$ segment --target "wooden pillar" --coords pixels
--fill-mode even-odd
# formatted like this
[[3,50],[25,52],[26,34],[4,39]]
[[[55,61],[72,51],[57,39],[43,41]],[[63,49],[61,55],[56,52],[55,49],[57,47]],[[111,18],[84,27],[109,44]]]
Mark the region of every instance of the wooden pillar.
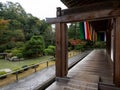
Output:
[[68,66],[67,53],[67,29],[66,31],[67,27],[66,24],[62,23],[57,23],[56,26],[56,77],[65,77],[67,74],[68,70]]
[[115,20],[116,24],[115,22],[115,26],[114,35],[115,35],[114,42],[114,81],[115,85],[120,87],[120,17],[117,17]]
[[[68,61],[67,56],[68,58],[67,50],[68,52],[67,47],[67,27],[66,23],[56,23],[56,77],[65,77],[67,75],[68,69]],[[61,9],[59,6],[57,9],[56,15],[57,13],[57,17],[60,17],[62,14]]]
[[106,32],[106,48],[107,52],[109,55],[110,57],[111,55],[111,30],[109,28]]

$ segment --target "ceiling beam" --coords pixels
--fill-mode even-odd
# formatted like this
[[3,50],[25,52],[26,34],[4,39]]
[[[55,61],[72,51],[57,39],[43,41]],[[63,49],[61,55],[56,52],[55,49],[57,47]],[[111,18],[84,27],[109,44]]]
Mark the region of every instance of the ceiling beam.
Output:
[[112,1],[113,2],[120,2],[119,0],[60,0],[69,8],[71,8],[76,7],[89,5],[95,3],[102,3],[100,2],[106,3],[107,2],[108,3]]
[[65,9],[61,10],[62,14],[61,13],[62,16],[72,14],[80,13],[92,11],[95,11],[107,9],[114,9],[120,7],[120,2],[117,2],[113,1],[115,2],[112,1],[108,2],[94,3],[89,5],[83,6],[81,6],[74,8]]
[[65,23],[76,22],[87,21],[85,20],[92,21],[106,19],[114,18],[115,17],[120,16],[120,8],[116,8],[118,9],[109,9],[101,10],[93,11],[78,13],[66,15],[60,17],[54,18],[46,18],[46,20],[47,22],[52,24],[53,22],[53,24],[56,23],[60,22]]

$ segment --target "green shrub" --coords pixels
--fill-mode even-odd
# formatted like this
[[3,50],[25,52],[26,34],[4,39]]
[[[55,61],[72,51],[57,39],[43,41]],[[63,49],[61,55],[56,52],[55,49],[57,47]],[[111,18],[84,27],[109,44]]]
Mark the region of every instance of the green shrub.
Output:
[[5,45],[0,45],[0,52],[4,52],[7,48],[7,46]]
[[4,57],[2,56],[0,56],[0,59],[4,59]]
[[11,53],[11,50],[9,49],[8,49],[3,52],[10,53]]
[[23,42],[16,42],[16,48],[20,48],[25,46],[25,43]]
[[102,40],[101,44],[101,48],[106,48],[106,42],[103,42]]
[[85,42],[84,49],[86,50],[91,49],[95,46],[94,45],[93,41],[87,40]]
[[23,65],[22,68],[24,68],[28,67],[28,65]]
[[16,47],[15,49],[12,49],[11,52],[15,57],[16,55],[16,54],[20,52],[20,49],[19,51]]
[[84,45],[80,44],[79,44],[75,46],[75,50],[84,51]]
[[43,53],[45,46],[44,41],[42,36],[32,36],[31,38],[25,45],[24,53],[23,53],[25,57],[29,58],[33,57],[37,57],[41,55],[43,55]]
[[55,46],[51,45],[49,45],[47,49],[44,49],[44,54],[46,55],[50,55],[55,56]]
[[9,58],[13,56],[17,56],[19,58],[23,58],[23,55],[22,50],[15,48],[11,50],[5,50],[4,52],[8,53],[7,57],[9,57]]
[[57,59],[55,57],[51,57],[50,59],[51,61],[55,61]]
[[97,48],[105,48],[106,46],[106,42],[101,41],[97,41],[96,43],[95,41],[94,47]]
[[51,50],[55,51],[55,46],[51,45],[50,46],[49,44],[48,49],[53,49]]
[[54,51],[52,49],[48,49],[48,48],[44,50],[45,55],[54,55]]
[[22,73],[24,70],[21,68],[17,67],[13,69],[13,73],[14,72],[13,74],[17,73]]
[[11,49],[15,47],[16,45],[16,43],[12,41],[11,41],[7,43],[7,49]]
[[4,71],[0,71],[0,76],[6,74],[8,74]]
[[12,56],[17,56],[19,58],[23,58],[23,51],[17,48],[15,48],[11,50]]
[[23,54],[22,53],[18,53],[15,55],[19,58],[23,58]]
[[24,71],[28,70],[27,66],[28,68],[28,65],[22,65],[24,66],[20,67],[24,69]]
[[68,51],[71,51],[72,49],[72,47],[68,47]]
[[4,52],[5,50],[9,50],[13,48],[15,48],[16,45],[15,42],[11,41],[5,44],[0,45],[0,52]]
[[[8,74],[4,71],[0,71],[0,79],[6,78],[8,76],[4,74]],[[2,76],[3,75],[5,76]]]
[[12,70],[14,72],[20,70],[22,68],[16,67]]

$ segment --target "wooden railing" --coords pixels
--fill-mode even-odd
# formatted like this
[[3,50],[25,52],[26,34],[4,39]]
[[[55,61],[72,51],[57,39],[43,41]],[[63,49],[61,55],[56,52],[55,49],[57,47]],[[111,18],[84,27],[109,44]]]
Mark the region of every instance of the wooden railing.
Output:
[[50,67],[49,66],[49,62],[54,60],[56,58],[50,58],[50,59],[36,64],[25,67],[15,71],[13,71],[3,75],[0,75],[0,78],[5,77],[9,76],[7,75],[15,74],[16,76],[16,81],[20,80],[19,79],[18,73],[19,75],[19,73],[31,68],[35,70],[33,71],[36,72],[38,67],[40,64],[44,64],[45,63],[46,64],[46,68]]

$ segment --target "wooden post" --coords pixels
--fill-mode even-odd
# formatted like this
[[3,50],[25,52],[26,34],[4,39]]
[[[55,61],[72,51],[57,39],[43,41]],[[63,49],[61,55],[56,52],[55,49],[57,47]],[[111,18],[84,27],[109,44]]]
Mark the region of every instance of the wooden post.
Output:
[[14,74],[16,74],[16,81],[18,81],[18,71]]
[[68,72],[68,51],[67,46],[68,48],[67,42],[68,44],[67,37],[67,25],[63,23],[62,26],[62,36],[61,34],[62,40],[62,58],[63,62],[62,60],[63,64],[63,69],[62,67],[63,72],[63,76],[66,76]]
[[58,6],[57,9],[56,16],[59,17],[62,15],[61,10],[60,6],[59,8]]
[[[67,75],[68,69],[68,65],[67,56],[68,58],[67,51],[67,25],[64,23],[56,23],[56,77],[65,77]],[[58,18],[59,17],[62,15],[61,10],[61,9],[59,6],[57,9],[57,14],[56,12]]]
[[48,60],[46,63],[48,69]]
[[67,56],[67,34],[66,36],[67,29],[66,31],[67,27],[66,29],[66,24],[62,23],[57,23],[56,26],[56,77],[65,77],[67,74],[68,70],[68,66],[67,63],[68,65]]
[[106,49],[109,56],[111,57],[111,30],[109,28],[106,32]]
[[116,21],[115,25],[115,29],[114,33],[115,37],[114,44],[114,53],[115,51],[114,56],[114,81],[115,85],[120,87],[120,17],[118,17],[114,20],[116,20],[115,23]]

